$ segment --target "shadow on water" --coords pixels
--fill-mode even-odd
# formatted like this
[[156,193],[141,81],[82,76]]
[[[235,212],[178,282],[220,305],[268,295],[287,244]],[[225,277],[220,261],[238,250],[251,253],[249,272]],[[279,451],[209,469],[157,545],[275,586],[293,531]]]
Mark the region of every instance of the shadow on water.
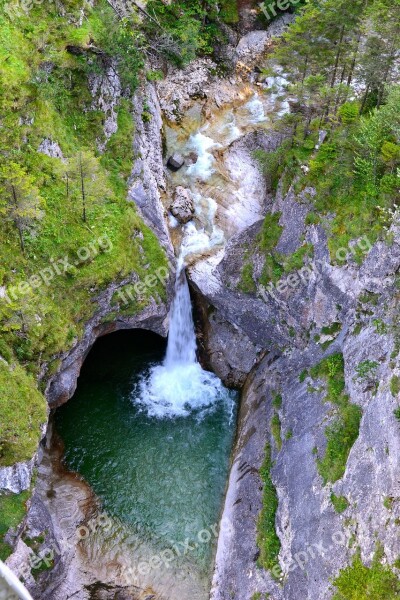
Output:
[[151,572],[144,583],[158,586],[163,594],[168,589],[166,597],[185,600],[184,584],[174,591],[172,582],[174,569],[186,574],[192,591],[190,597],[202,600],[208,597],[211,563],[216,540],[216,527],[221,509],[235,424],[235,394],[223,388],[213,404],[200,410],[190,410],[187,415],[156,417],[140,399],[142,381],[163,361],[166,350],[166,341],[153,333],[141,330],[116,332],[98,340],[85,361],[74,397],[56,411],[55,420],[56,428],[65,445],[65,465],[83,476],[100,499],[102,509],[124,528],[124,544],[129,546],[135,563],[168,549],[177,548],[173,566],[168,565],[168,585],[164,586],[162,570],[154,578]]

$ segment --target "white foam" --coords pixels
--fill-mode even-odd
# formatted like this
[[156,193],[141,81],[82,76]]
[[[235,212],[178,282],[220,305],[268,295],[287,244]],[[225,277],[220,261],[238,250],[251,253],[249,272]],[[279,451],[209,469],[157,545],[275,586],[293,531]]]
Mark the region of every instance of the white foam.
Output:
[[249,122],[253,124],[263,122],[267,120],[267,116],[265,115],[263,102],[261,100],[258,94],[254,94],[250,101],[245,104],[245,107],[250,114]]
[[203,181],[207,181],[214,171],[213,164],[214,166],[215,159],[213,155],[210,151],[213,148],[221,147],[221,144],[215,142],[212,138],[205,135],[199,130],[197,133],[190,136],[188,145],[189,149],[195,151],[198,156],[196,163],[190,165],[187,169],[187,174],[194,178],[198,178]]

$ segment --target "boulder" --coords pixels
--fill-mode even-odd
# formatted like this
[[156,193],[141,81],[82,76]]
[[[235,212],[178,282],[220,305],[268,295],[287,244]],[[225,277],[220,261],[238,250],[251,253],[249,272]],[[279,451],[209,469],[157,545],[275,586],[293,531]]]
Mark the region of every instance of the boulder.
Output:
[[172,171],[176,171],[178,170],[184,165],[185,161],[183,157],[179,154],[175,153],[168,159],[167,166],[167,167],[171,169]]
[[177,186],[174,193],[174,198],[172,204],[171,202],[170,210],[173,216],[181,223],[186,223],[192,219],[195,211],[192,197],[191,192],[187,189],[181,186]]

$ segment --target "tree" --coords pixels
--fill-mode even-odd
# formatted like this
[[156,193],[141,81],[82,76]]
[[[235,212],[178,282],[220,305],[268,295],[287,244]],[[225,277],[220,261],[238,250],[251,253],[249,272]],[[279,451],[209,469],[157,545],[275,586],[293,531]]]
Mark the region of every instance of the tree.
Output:
[[8,162],[0,167],[0,214],[13,223],[17,230],[21,249],[25,254],[25,245],[24,236],[27,231],[33,227],[35,222],[42,216],[41,206],[43,205],[43,201],[34,182],[34,178],[26,173],[26,172],[18,163],[12,162]]
[[80,151],[76,156],[69,160],[65,175],[68,182],[73,182],[73,186],[68,185],[70,197],[79,198],[81,205],[81,216],[84,223],[88,221],[88,208],[95,202],[99,201],[106,196],[111,195],[106,178],[100,168],[98,160],[89,151]]

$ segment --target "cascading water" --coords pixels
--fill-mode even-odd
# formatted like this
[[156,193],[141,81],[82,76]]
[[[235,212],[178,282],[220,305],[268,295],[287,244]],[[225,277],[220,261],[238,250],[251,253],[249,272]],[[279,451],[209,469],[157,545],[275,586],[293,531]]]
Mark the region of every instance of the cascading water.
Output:
[[188,364],[192,364],[196,362],[196,343],[189,290],[184,269],[181,267],[176,277],[175,292],[175,296],[172,309],[167,350],[165,362],[165,366],[170,369],[174,369],[177,365]]
[[196,343],[190,295],[183,262],[182,255],[178,261],[178,268],[175,287],[175,295],[171,310],[170,327],[166,357],[162,364],[151,367],[148,373],[141,378],[132,395],[135,403],[140,405],[151,416],[160,418],[185,416],[193,412],[202,417],[207,412],[211,411],[216,404],[221,401],[226,402],[233,408],[233,400],[218,378],[212,373],[203,370],[196,358]]

